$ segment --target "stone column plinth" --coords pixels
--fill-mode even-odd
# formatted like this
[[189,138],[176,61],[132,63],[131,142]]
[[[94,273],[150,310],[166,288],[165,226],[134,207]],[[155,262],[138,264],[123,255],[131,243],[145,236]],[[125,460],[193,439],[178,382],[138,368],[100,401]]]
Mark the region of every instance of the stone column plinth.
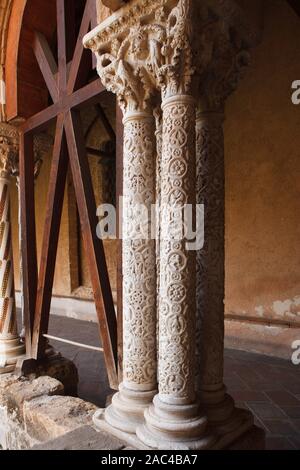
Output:
[[150,220],[145,222],[143,211],[149,216],[151,212],[151,205],[155,203],[155,159],[154,118],[149,112],[139,111],[125,112],[124,122],[123,225],[123,371],[123,382],[118,393],[113,396],[112,404],[106,411],[105,416],[106,420],[111,426],[129,433],[135,433],[136,426],[142,422],[145,408],[151,403],[157,387],[156,336],[156,293],[155,240],[151,239]]
[[159,299],[159,394],[155,396],[153,405],[145,411],[146,424],[137,429],[137,435],[143,443],[154,448],[181,448],[202,449],[212,444],[211,438],[205,437],[206,418],[200,414],[195,394],[195,371],[194,367],[196,306],[195,291],[196,251],[188,250],[186,240],[176,232],[174,214],[182,212],[186,204],[195,205],[195,102],[191,96],[177,95],[163,100],[163,140],[161,164],[161,202],[162,208],[160,234],[160,276]]
[[17,361],[25,352],[24,346],[20,341],[17,331],[17,324],[15,298],[14,283],[14,271],[12,249],[10,210],[10,178],[17,159],[18,147],[18,135],[16,130],[12,127],[3,123],[0,126],[0,230],[0,373],[5,373],[14,370]]
[[225,291],[224,287],[225,275],[225,178],[224,155],[224,135],[223,130],[224,112],[198,110],[196,124],[197,196],[197,203],[204,205],[204,246],[197,254],[196,292],[197,308],[197,330],[196,351],[197,390],[200,402],[204,409],[209,421],[214,427],[223,443],[232,442],[233,438],[249,428],[253,425],[253,419],[250,413],[235,408],[234,401],[227,393],[223,381],[224,349],[224,303]]

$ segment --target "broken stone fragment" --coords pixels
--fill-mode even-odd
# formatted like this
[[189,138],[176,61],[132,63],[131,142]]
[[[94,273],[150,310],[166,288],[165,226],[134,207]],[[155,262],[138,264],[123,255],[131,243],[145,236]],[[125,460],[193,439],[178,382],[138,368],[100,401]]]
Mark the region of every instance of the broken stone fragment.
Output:
[[4,386],[5,394],[2,394],[0,399],[3,405],[6,406],[9,411],[15,411],[17,416],[20,421],[23,421],[23,406],[25,402],[42,396],[59,395],[64,394],[64,386],[57,380],[46,376],[31,380],[21,377],[17,379],[15,375],[12,382],[8,379],[9,386]]
[[87,425],[92,425],[92,419],[93,415],[98,408],[94,405],[77,398],[65,396],[44,396],[24,403],[24,418],[25,428],[28,434],[39,441],[44,442],[56,438],[82,426]]

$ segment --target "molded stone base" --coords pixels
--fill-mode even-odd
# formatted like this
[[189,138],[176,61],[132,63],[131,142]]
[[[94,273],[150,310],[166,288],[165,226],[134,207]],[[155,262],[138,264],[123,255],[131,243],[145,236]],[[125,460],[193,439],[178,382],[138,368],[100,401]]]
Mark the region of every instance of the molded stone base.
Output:
[[141,443],[135,434],[125,432],[112,426],[107,422],[105,418],[105,414],[106,410],[104,409],[100,409],[96,411],[93,417],[94,424],[99,431],[103,431],[119,439],[127,444],[134,449],[139,450],[148,450],[150,448]]
[[154,399],[152,404],[145,412],[145,423],[141,426],[137,428],[137,436],[140,440],[151,448],[165,450],[171,449],[174,450],[198,450],[209,449],[213,447],[217,437],[207,427],[208,422],[206,417],[199,412],[199,406],[196,404],[182,405],[166,403],[161,400],[158,394]]
[[[246,411],[245,418],[245,424],[247,421],[247,431],[240,429],[234,433],[228,434],[221,436],[209,446],[206,447],[207,450],[265,450],[265,434],[263,430],[254,425],[249,427],[249,415]],[[136,435],[127,433],[119,430],[111,426],[105,419],[105,409],[100,409],[94,414],[93,421],[98,430],[108,433],[121,440],[134,449],[139,450],[152,450],[155,448],[147,446],[140,441]],[[161,445],[160,449],[171,450],[185,450],[190,449],[188,445],[175,444],[173,443],[167,448]],[[242,412],[245,410],[237,410]]]
[[136,433],[137,426],[141,425],[144,420],[144,414],[145,410],[151,403],[156,392],[156,390],[144,391],[137,391],[128,389],[122,382],[119,386],[119,392],[112,396],[112,404],[105,409],[105,416],[106,420],[111,426],[119,429],[124,432],[134,434]]
[[17,363],[20,358],[25,357],[25,346],[20,341],[19,337],[11,339],[0,339],[0,374],[5,374],[11,372],[15,369]]

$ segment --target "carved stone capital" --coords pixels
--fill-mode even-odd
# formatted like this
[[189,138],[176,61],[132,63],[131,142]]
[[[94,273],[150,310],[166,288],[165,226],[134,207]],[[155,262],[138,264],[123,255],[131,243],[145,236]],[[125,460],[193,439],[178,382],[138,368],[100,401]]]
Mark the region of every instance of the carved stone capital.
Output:
[[247,50],[238,36],[232,36],[229,30],[224,23],[220,22],[214,26],[213,38],[213,51],[212,58],[207,68],[199,77],[198,84],[199,110],[202,112],[223,112],[226,100],[236,89],[240,80],[242,79],[250,62],[250,55],[248,50]]
[[18,157],[19,139],[18,132],[16,128],[6,123],[0,123],[0,173],[1,177],[8,178],[13,175],[17,166],[18,162]]
[[152,96],[157,92],[161,92],[163,99],[180,94],[186,95],[193,94],[199,89],[202,94],[213,93],[217,96],[212,100],[221,101],[229,92],[222,88],[222,83],[215,83],[215,90],[206,90],[207,75],[215,75],[221,68],[224,81],[230,80],[223,86],[231,89],[239,74],[240,66],[247,60],[243,50],[251,46],[251,41],[247,28],[243,27],[240,11],[232,0],[226,0],[232,7],[224,10],[223,6],[224,1],[196,0],[133,0],[127,5],[121,8],[102,23],[84,38],[84,45],[96,54],[98,72],[105,87],[116,94],[124,112],[147,109]]

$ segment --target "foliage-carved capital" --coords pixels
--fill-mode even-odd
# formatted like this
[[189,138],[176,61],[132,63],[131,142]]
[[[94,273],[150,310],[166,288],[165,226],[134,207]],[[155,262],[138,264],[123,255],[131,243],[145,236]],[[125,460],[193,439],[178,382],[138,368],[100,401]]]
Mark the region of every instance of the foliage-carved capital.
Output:
[[[149,107],[152,97],[159,91],[164,99],[178,94],[195,95],[199,93],[215,93],[217,101],[217,94],[226,96],[239,77],[240,64],[245,62],[245,53],[241,54],[242,49],[248,49],[248,42],[241,37],[241,28],[234,29],[229,15],[222,19],[222,10],[209,0],[133,0],[102,23],[84,38],[85,47],[89,48],[97,55],[97,70],[105,87],[116,94],[123,111],[145,110]],[[209,90],[204,83],[210,75],[214,76],[221,70],[222,80],[226,82],[223,90]],[[221,83],[217,84],[215,79],[215,87],[221,88]]]

